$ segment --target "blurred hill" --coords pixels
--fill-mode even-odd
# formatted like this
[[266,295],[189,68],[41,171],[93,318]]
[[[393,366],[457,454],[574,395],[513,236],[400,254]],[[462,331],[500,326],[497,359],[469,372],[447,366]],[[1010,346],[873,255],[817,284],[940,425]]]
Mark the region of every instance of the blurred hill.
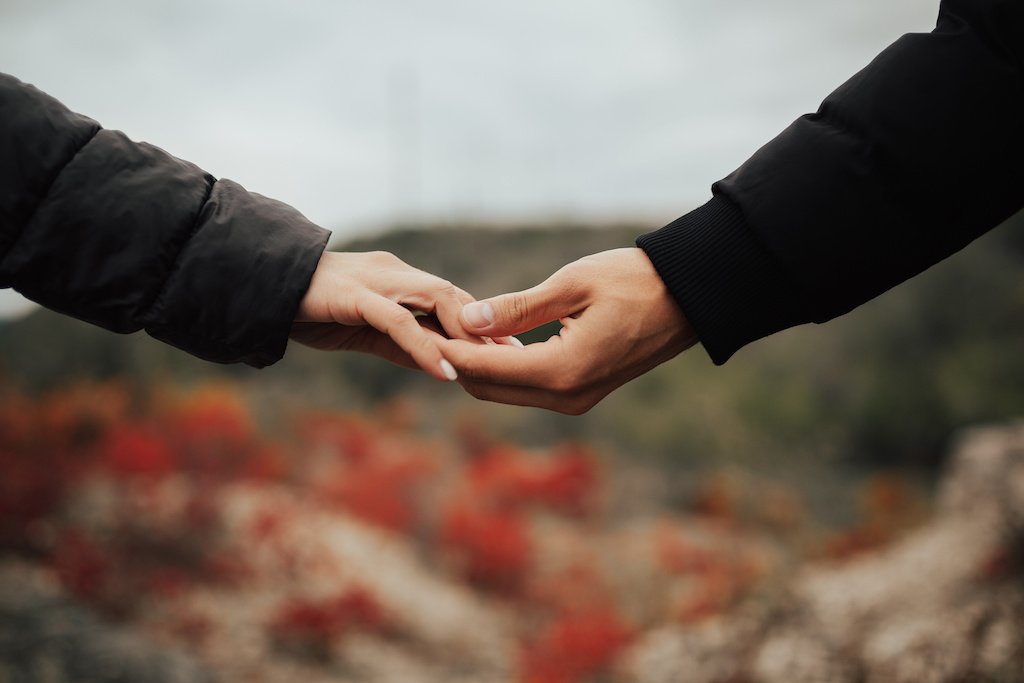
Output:
[[[121,377],[142,382],[160,378],[187,385],[223,376],[242,383],[257,410],[272,416],[286,401],[321,407],[368,411],[401,397],[415,406],[425,432],[460,419],[484,420],[491,431],[529,446],[578,437],[616,454],[693,465],[729,462],[770,469],[783,464],[857,463],[871,467],[897,465],[934,469],[950,434],[963,426],[1024,415],[1024,215],[1016,218],[923,275],[831,323],[788,330],[743,349],[725,367],[714,367],[698,348],[620,389],[585,416],[571,417],[475,402],[457,388],[356,354],[326,354],[291,345],[285,360],[265,370],[207,364],[140,334],[119,336],[44,310],[0,325],[0,355],[5,379],[28,392],[51,389],[72,381]],[[453,227],[398,231],[337,246],[339,250],[389,250],[415,266],[441,275],[481,298],[534,285],[569,261],[596,251],[626,246],[649,227],[625,224],[597,229],[574,225],[513,228]]]

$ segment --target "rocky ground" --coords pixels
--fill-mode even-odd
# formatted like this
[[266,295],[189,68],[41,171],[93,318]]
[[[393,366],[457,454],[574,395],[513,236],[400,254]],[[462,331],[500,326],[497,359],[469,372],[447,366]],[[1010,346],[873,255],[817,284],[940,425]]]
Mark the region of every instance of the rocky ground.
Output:
[[696,628],[667,626],[647,635],[628,652],[624,666],[631,680],[655,683],[685,680],[692,682],[755,681],[762,683],[798,683],[820,681],[843,683],[933,683],[969,681],[1024,681],[1024,574],[1020,556],[1024,543],[1024,425],[1019,425],[972,430],[960,436],[943,483],[935,517],[892,545],[837,566],[811,562],[797,571],[774,600],[752,605]]
[[[322,483],[336,476],[324,471],[296,486],[226,482],[216,490],[216,505],[193,492],[180,475],[161,476],[138,490],[104,475],[81,477],[53,518],[29,524],[24,547],[0,557],[0,682],[69,682],[286,681],[604,683],[878,683],[1007,682],[1024,680],[1024,423],[971,430],[957,440],[931,514],[902,533],[880,539],[864,529],[829,555],[800,553],[792,536],[726,518],[721,495],[707,494],[700,517],[666,514],[622,523],[586,515],[562,479],[543,490],[528,458],[500,456],[466,474],[434,454],[435,492],[426,491],[425,509],[447,509],[448,521],[395,531],[324,504]],[[459,487],[460,476],[504,507],[484,510]],[[782,500],[761,521],[792,527],[795,513]],[[378,435],[376,462],[409,449]],[[528,494],[548,502],[522,513],[523,527],[512,524]],[[346,510],[357,510],[358,492],[343,489]],[[402,455],[392,462],[406,472],[418,461]],[[186,533],[169,540],[184,519]]]

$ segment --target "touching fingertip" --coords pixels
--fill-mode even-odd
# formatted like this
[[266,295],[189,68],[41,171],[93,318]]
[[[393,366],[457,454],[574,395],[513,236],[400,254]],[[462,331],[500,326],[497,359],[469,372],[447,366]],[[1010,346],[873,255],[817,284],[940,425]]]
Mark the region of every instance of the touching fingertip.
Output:
[[458,375],[455,369],[447,359],[442,359],[440,362],[440,367],[444,375],[448,381],[457,381]]
[[510,336],[509,338],[510,344],[519,348],[525,348],[525,345],[518,338],[514,336]]
[[470,325],[475,328],[484,328],[490,325],[494,322],[494,313],[490,304],[486,302],[473,302],[463,307],[463,319]]

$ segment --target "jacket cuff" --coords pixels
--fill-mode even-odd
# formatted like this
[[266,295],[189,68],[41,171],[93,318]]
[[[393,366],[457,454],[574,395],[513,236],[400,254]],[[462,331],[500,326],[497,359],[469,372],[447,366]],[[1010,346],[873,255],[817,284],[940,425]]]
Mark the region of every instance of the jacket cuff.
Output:
[[778,331],[811,320],[811,316],[798,289],[772,256],[749,230],[739,207],[721,195],[717,195],[705,205],[681,217],[659,230],[640,236],[635,243],[647,254],[715,364],[722,365],[742,346]]
[[146,316],[145,329],[152,336],[207,360],[224,363],[243,362],[258,369],[274,363],[284,355],[292,322],[331,233],[315,225],[289,206],[247,190],[225,178],[216,183],[198,218],[198,227],[177,258],[169,279]]

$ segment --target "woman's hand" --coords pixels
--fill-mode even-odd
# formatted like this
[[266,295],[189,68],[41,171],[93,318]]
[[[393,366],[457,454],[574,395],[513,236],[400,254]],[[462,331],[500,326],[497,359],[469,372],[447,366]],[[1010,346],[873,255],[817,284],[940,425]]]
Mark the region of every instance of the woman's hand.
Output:
[[444,381],[456,380],[457,373],[442,353],[443,333],[479,343],[478,338],[463,330],[460,317],[462,306],[475,300],[469,294],[442,279],[410,266],[388,252],[324,252],[306,294],[300,304],[290,335],[291,339],[316,349],[359,351],[376,355],[400,366],[424,370],[437,379]]

